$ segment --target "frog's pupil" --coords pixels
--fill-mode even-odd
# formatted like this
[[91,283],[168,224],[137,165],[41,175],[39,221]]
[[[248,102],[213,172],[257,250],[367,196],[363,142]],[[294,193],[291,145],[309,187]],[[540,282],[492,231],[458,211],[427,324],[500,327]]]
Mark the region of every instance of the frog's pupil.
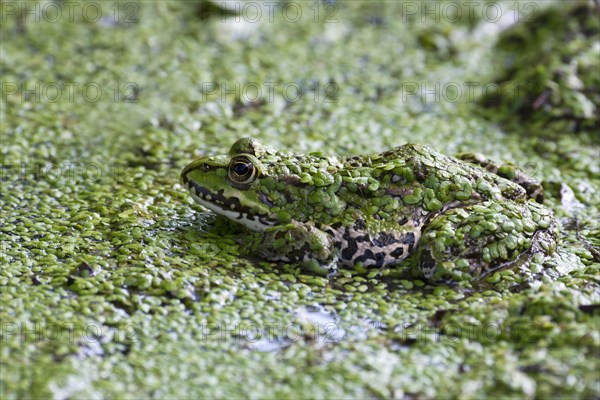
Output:
[[247,164],[243,163],[236,163],[233,168],[233,169],[236,174],[241,176],[246,175],[249,171],[249,167]]

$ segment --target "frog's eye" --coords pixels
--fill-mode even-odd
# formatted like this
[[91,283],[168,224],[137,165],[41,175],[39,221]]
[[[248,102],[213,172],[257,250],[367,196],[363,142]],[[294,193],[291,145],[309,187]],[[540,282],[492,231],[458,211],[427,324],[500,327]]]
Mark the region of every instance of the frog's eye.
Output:
[[244,184],[248,184],[252,182],[256,179],[257,175],[257,170],[250,160],[244,157],[237,157],[232,160],[229,166],[229,179],[234,182]]

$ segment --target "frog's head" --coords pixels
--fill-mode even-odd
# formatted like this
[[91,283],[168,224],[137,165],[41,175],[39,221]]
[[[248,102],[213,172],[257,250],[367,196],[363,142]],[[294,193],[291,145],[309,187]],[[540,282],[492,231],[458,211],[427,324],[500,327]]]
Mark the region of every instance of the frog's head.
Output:
[[267,167],[263,161],[276,152],[263,146],[255,138],[241,138],[231,148],[228,155],[208,156],[197,159],[186,166],[181,173],[181,181],[186,187],[196,202],[217,213],[242,224],[253,230],[262,230],[277,223],[277,219],[271,215],[271,204],[260,189],[260,181],[268,175]]

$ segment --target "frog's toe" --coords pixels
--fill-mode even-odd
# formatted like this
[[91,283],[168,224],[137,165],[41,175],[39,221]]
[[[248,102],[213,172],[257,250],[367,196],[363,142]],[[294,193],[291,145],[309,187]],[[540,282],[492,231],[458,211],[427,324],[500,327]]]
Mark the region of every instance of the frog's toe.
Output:
[[310,257],[306,257],[304,261],[301,263],[304,270],[311,272],[315,274],[325,276],[328,278],[336,274],[337,272],[337,260],[333,260],[325,263],[321,262],[315,258]]

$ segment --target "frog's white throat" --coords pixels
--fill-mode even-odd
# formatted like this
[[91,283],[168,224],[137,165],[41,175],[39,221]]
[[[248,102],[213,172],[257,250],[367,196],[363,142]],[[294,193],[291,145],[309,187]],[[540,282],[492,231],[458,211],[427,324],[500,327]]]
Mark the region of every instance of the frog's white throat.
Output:
[[188,189],[195,202],[210,210],[231,220],[241,224],[253,231],[264,231],[269,227],[275,224],[264,219],[258,216],[252,216],[247,213],[225,208],[206,199],[199,196],[193,186]]

